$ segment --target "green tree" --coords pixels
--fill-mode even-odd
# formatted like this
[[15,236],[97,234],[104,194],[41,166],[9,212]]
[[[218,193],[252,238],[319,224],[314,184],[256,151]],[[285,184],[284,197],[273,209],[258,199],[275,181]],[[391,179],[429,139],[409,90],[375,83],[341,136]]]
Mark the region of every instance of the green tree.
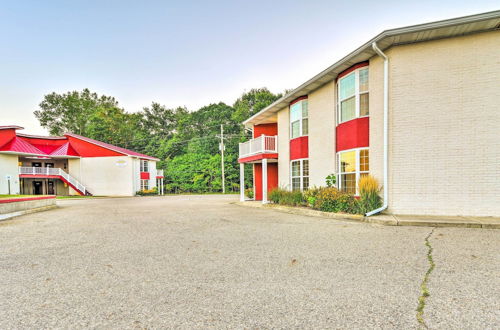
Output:
[[282,94],[274,94],[266,88],[256,88],[244,93],[237,99],[233,106],[235,110],[233,114],[232,120],[236,122],[240,123],[258,112],[282,97]]
[[80,92],[76,91],[69,92],[62,94],[53,93],[45,95],[43,100],[39,105],[40,109],[33,112],[43,128],[47,128],[52,135],[61,135],[67,132],[89,136],[89,127],[91,119],[98,112],[105,112],[118,107],[118,102],[112,97],[90,92],[87,88]]

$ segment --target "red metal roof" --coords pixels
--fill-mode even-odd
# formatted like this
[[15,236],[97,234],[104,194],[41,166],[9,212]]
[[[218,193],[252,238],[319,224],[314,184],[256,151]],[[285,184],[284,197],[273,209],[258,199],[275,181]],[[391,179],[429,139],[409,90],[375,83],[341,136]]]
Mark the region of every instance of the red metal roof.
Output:
[[79,156],[78,154],[73,148],[70,144],[71,143],[67,142],[52,152],[50,155],[55,156]]
[[37,148],[29,143],[20,138],[16,136],[11,140],[0,148],[0,151],[8,151],[22,153],[34,154],[38,155],[42,155],[46,156],[47,154]]
[[[119,147],[106,143],[72,133],[65,134],[63,137],[55,136],[41,136],[15,133],[14,131],[23,127],[12,125],[7,126],[0,126],[0,130],[5,130],[5,134],[0,137],[0,152],[10,152],[32,154],[39,156],[66,156],[89,157],[96,157],[121,155],[132,156],[144,159],[159,161],[159,159],[127,149]],[[86,148],[82,155],[76,150],[83,149],[77,145],[77,140],[72,142],[68,137],[76,139],[101,148],[101,151],[106,149],[112,151],[107,153],[98,152],[97,148]],[[13,130],[11,134],[7,134],[9,130]]]
[[140,158],[152,160],[159,161],[159,159],[154,157],[149,156],[144,154],[138,153],[134,151],[119,147],[99,141],[71,133],[68,133],[64,136],[69,136],[78,139],[97,145],[110,150],[130,156],[134,156]]

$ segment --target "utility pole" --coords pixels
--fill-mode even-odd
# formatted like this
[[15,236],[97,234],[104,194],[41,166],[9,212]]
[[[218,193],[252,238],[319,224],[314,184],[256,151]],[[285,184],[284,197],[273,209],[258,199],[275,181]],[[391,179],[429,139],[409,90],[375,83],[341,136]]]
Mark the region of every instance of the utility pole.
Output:
[[225,150],[224,143],[224,133],[223,124],[221,124],[220,146],[221,154],[221,160],[222,186],[222,191],[224,195],[225,193],[225,183],[224,164],[224,148]]

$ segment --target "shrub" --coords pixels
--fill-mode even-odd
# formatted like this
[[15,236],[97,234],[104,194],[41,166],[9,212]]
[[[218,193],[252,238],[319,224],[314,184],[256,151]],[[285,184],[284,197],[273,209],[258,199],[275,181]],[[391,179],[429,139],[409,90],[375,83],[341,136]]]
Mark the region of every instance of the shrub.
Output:
[[245,190],[245,194],[248,198],[253,199],[254,197],[254,192],[253,188],[248,188]]
[[304,200],[308,207],[315,208],[316,200],[317,200],[317,196],[321,188],[316,187],[312,187],[307,190],[303,192],[303,196]]
[[379,194],[380,190],[379,183],[375,178],[370,175],[366,175],[361,177],[358,184],[358,188],[360,193],[360,198],[358,202],[358,212],[364,214],[378,208],[382,206],[382,200]]
[[355,198],[351,195],[340,191],[333,187],[327,187],[325,188],[319,188],[319,189],[315,198],[314,208],[322,211],[329,212],[334,212],[357,213],[357,206]]
[[269,192],[268,197],[270,201],[276,204],[292,206],[299,206],[304,204],[304,197],[301,191],[288,191],[280,188],[276,188]]
[[158,189],[155,187],[151,188],[153,189],[137,191],[136,194],[137,195],[141,196],[152,195],[157,195],[158,193]]

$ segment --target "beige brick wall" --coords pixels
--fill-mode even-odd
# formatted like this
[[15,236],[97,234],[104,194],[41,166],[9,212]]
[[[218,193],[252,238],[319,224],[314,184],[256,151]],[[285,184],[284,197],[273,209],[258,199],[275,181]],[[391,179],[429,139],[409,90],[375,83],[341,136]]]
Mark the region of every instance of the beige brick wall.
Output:
[[279,153],[278,162],[278,183],[279,187],[289,189],[290,187],[290,174],[289,170],[290,165],[289,142],[289,111],[288,106],[278,112],[278,155]]
[[[398,214],[460,215],[486,216],[500,215],[500,83],[500,32],[491,32],[455,38],[394,47],[386,52],[390,59],[390,118],[389,211]],[[370,142],[371,170],[374,175],[381,178],[382,168],[381,158],[382,128],[382,85],[381,59],[373,58],[370,68]]]
[[310,93],[308,97],[309,115],[309,162],[310,186],[325,186],[325,178],[330,174],[335,172],[335,83],[333,81]]

